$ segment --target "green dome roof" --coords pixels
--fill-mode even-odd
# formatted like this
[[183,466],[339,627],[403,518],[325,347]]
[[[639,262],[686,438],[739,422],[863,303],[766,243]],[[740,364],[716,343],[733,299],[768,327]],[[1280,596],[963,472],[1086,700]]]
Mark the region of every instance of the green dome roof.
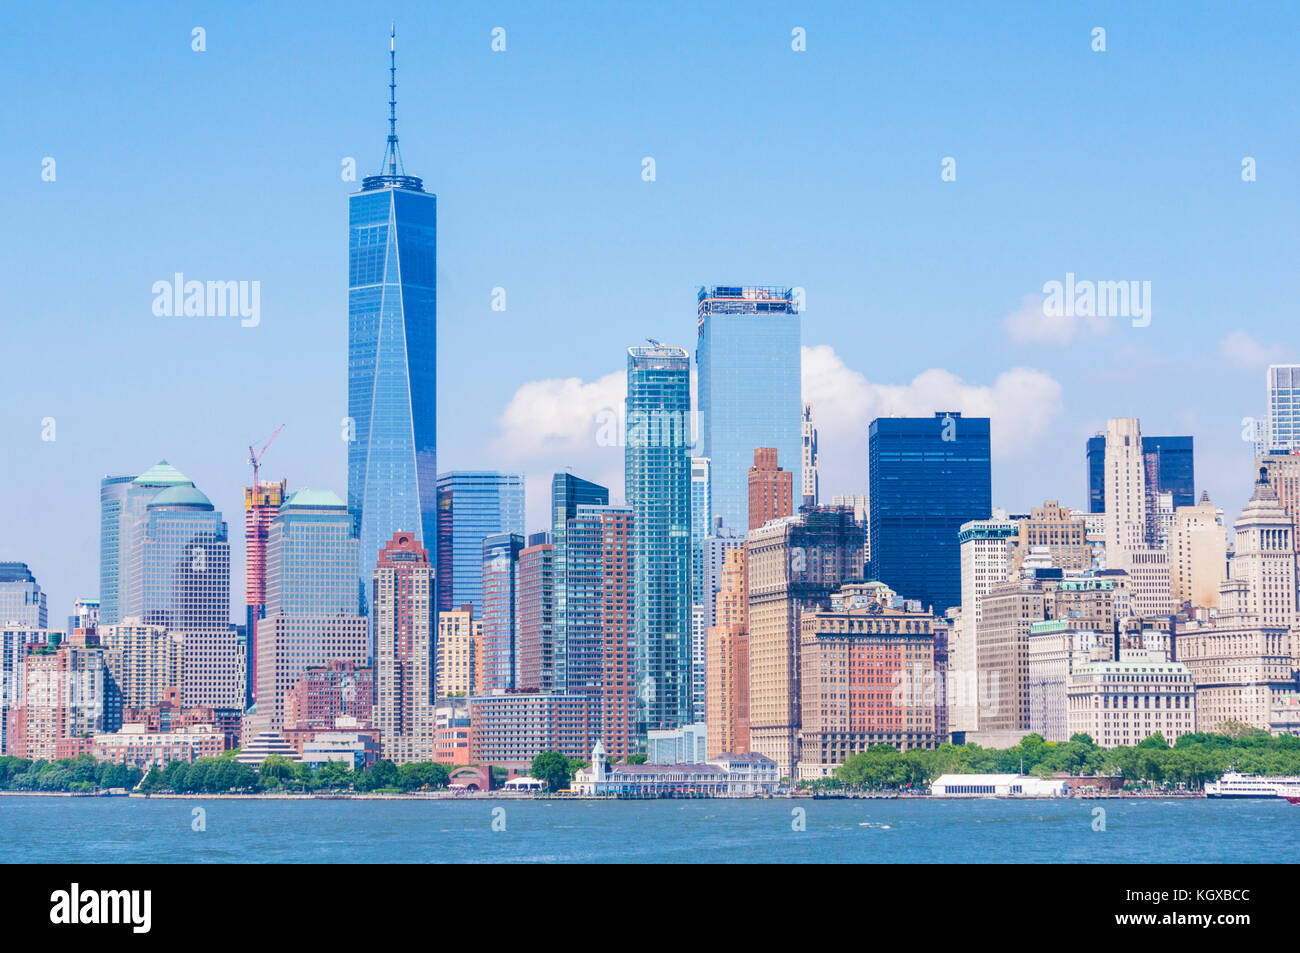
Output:
[[205,495],[191,484],[177,486],[173,486],[161,491],[153,497],[148,505],[149,508],[165,506],[184,506],[195,507],[207,510],[214,510],[213,505]]
[[192,481],[164,460],[147,470],[132,482],[136,485],[161,486],[193,485]]
[[282,509],[292,507],[333,508],[346,508],[344,501],[335,493],[327,490],[321,491],[306,489],[302,489],[295,492],[286,499],[282,505]]

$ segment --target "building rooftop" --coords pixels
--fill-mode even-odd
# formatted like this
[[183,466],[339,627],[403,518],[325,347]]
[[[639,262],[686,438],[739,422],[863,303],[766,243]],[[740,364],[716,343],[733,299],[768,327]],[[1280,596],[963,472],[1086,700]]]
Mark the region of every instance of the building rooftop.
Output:
[[306,489],[300,489],[288,497],[282,505],[282,509],[291,508],[344,508],[347,506],[340,497],[332,491],[326,490],[322,491]]
[[172,486],[162,490],[153,497],[148,505],[149,510],[158,507],[190,507],[210,511],[214,508],[208,497],[191,484]]
[[177,469],[166,461],[162,460],[134,479],[133,483],[137,485],[158,486],[193,485],[193,482]]

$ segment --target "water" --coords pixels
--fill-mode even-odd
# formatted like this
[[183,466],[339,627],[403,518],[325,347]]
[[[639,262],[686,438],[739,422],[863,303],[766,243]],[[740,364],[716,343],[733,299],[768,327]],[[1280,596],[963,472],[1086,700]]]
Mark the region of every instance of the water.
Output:
[[[0,797],[0,862],[126,862],[130,863],[453,862],[677,863],[700,862],[1109,862],[1276,862],[1295,857],[1300,846],[1300,808],[1284,801],[1154,800],[728,800],[607,802],[539,800],[369,801],[163,800],[159,799]],[[191,830],[193,808],[206,810],[206,832]],[[1106,831],[1093,831],[1093,810],[1105,809]],[[495,808],[504,808],[506,831],[492,830]],[[806,830],[791,829],[797,808],[806,811]]]

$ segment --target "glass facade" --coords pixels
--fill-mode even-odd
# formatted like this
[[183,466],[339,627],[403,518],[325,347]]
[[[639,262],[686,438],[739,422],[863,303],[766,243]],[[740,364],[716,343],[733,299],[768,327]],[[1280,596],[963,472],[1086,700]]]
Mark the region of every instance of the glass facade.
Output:
[[524,537],[517,533],[502,533],[488,536],[481,542],[479,564],[481,573],[483,634],[482,643],[482,688],[484,692],[515,689],[518,685],[517,618],[520,553],[525,547]]
[[100,488],[101,517],[100,556],[100,619],[107,624],[116,624],[120,619],[121,518],[125,497],[134,478],[130,476],[112,475],[102,478]]
[[15,562],[0,562],[0,626],[18,629],[46,629],[48,620],[46,597],[26,564]]
[[567,473],[556,473],[552,481],[552,533],[555,587],[553,671],[554,685],[562,691],[569,681],[568,614],[568,522],[575,517],[580,506],[603,506],[609,503],[608,488]]
[[359,595],[355,572],[359,543],[354,534],[351,519],[342,500],[334,493],[303,490],[293,494],[286,500],[271,525],[267,543],[267,616],[277,615],[312,618],[339,616],[359,615]]
[[792,473],[795,487],[802,487],[802,417],[800,319],[792,289],[761,287],[712,287],[699,290],[697,316],[698,335],[697,350],[700,433],[699,455],[711,459],[712,515],[721,515],[727,528],[743,533],[748,525],[748,473],[756,447],[775,447],[778,452],[778,466]]
[[904,598],[920,600],[925,607],[941,614],[948,608],[961,604],[959,531],[962,523],[991,516],[990,419],[965,417],[955,413],[937,413],[931,418],[876,418],[869,427],[869,546],[868,578],[883,582]]
[[[1147,497],[1152,501],[1162,492],[1172,492],[1174,507],[1191,506],[1196,504],[1194,481],[1194,441],[1191,435],[1175,436],[1142,436],[1143,452],[1147,473],[1154,475],[1154,482],[1147,485]],[[1088,495],[1089,513],[1105,513],[1105,481],[1104,477],[1105,435],[1095,435],[1087,440]]]
[[710,473],[710,459],[697,457],[691,460],[691,530],[692,552],[692,604],[700,605],[705,597],[702,551],[703,540],[710,535],[711,515]]
[[453,471],[439,476],[437,482],[438,533],[436,558],[439,611],[447,611],[469,604],[473,604],[476,618],[481,618],[483,613],[483,543],[487,537],[504,533],[524,534],[525,495],[523,475],[489,471]]
[[419,178],[382,174],[365,178],[362,190],[349,199],[348,486],[347,506],[359,538],[358,589],[364,592],[381,549],[397,531],[415,532],[436,562],[436,196],[424,191]]
[[692,721],[691,607],[691,434],[690,357],[683,348],[654,345],[629,348],[627,374],[625,473],[626,496],[635,518],[636,668],[636,735],[642,744],[649,729],[675,728]]
[[1300,365],[1290,364],[1286,365],[1271,365],[1267,371],[1267,382],[1269,409],[1267,428],[1267,449],[1291,450],[1300,449]]

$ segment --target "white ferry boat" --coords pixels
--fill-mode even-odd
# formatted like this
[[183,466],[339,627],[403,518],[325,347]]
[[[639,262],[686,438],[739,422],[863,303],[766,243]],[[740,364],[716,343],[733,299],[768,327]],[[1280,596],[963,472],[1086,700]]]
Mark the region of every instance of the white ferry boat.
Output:
[[1268,798],[1283,797],[1300,799],[1300,778],[1292,776],[1264,776],[1244,775],[1229,771],[1218,781],[1205,783],[1205,794],[1207,798]]

